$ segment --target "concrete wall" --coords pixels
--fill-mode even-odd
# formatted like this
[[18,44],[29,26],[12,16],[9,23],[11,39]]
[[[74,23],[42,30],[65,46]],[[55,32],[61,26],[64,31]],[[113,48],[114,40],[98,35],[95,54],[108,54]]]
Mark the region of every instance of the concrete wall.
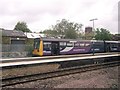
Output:
[[12,45],[4,44],[2,46],[2,53],[1,51],[2,58],[12,58],[23,57],[27,57],[32,56],[32,54],[33,46],[31,45],[24,45],[26,44],[22,45],[14,45],[10,44]]

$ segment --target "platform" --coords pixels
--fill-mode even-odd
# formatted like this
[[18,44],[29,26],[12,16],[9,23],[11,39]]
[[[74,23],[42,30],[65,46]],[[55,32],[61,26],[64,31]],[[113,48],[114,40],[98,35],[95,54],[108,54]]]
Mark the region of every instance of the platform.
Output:
[[[99,59],[99,58],[117,57],[117,56],[120,56],[120,54],[112,54],[113,55],[81,56],[81,57],[70,57],[70,58],[44,59],[42,60],[41,58],[40,60],[33,60],[31,61],[30,59],[33,59],[33,58],[30,58],[24,61],[17,61],[17,62],[5,62],[5,63],[0,63],[0,67],[19,66],[19,65],[42,64],[42,63],[55,63],[55,62],[65,62],[65,61],[73,61],[73,60],[85,60],[85,59]],[[37,59],[38,59],[38,56]],[[20,59],[20,58],[19,59]],[[23,59],[23,58],[22,58]],[[35,58],[34,59],[35,59]],[[12,59],[11,59],[12,60]],[[30,61],[29,60],[30,60]]]

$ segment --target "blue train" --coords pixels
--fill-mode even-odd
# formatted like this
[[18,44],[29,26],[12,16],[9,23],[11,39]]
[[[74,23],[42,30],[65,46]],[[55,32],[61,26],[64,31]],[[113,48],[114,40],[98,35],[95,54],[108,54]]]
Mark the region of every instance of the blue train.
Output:
[[87,53],[91,53],[95,52],[93,53],[108,52],[119,52],[120,50],[120,42],[118,41],[101,41],[93,40],[95,41],[91,40],[82,40],[66,39],[53,39],[41,38],[37,38],[35,39],[34,40],[34,49],[32,53],[34,53],[32,54],[37,56],[52,55],[61,55],[74,54]]

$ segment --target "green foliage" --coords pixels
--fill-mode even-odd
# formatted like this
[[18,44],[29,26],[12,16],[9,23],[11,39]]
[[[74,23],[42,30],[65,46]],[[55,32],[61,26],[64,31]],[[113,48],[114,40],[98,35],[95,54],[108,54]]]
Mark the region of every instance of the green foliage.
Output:
[[26,23],[24,22],[18,22],[15,26],[14,30],[16,30],[26,32],[31,32],[29,28],[28,28]]
[[111,40],[112,38],[112,37],[109,31],[105,29],[102,28],[98,29],[97,27],[95,38],[97,40]]
[[52,29],[45,30],[43,33],[48,34],[46,35],[56,37],[65,38],[74,39],[79,38],[81,34],[80,33],[81,29],[83,25],[81,24],[76,23],[72,22],[67,21],[69,20],[63,19],[61,21],[57,21],[56,25],[52,26]]
[[56,37],[57,36],[57,32],[55,30],[47,29],[42,32],[47,35],[49,37]]
[[65,38],[74,39],[78,38],[77,37],[77,33],[72,29],[69,29],[65,34]]
[[34,43],[34,39],[28,38],[27,37],[26,44],[27,45],[33,45]]

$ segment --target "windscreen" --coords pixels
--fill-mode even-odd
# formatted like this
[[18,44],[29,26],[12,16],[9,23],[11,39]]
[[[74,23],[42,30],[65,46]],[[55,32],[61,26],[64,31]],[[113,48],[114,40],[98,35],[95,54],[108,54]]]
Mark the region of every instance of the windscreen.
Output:
[[34,39],[34,49],[39,49],[40,43],[40,39],[36,38],[38,39]]

